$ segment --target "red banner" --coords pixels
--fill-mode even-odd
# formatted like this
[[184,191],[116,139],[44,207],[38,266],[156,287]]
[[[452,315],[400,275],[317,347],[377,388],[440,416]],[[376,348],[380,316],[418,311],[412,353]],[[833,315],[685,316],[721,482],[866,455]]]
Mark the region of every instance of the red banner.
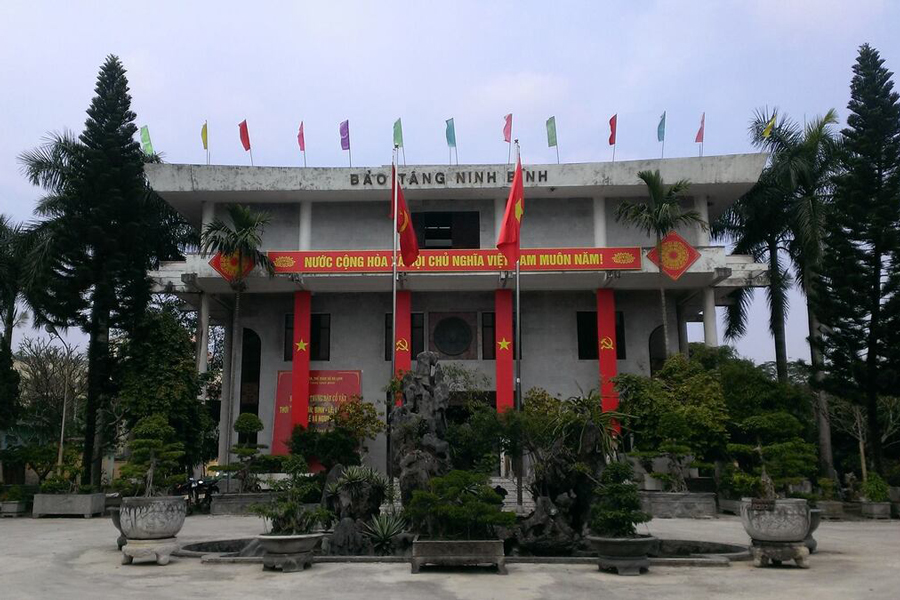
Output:
[[[660,241],[660,254],[655,247],[647,255],[648,259],[656,265],[660,266],[661,270],[673,280],[677,280],[700,257],[700,253],[678,234],[672,231]],[[661,266],[659,257],[661,253],[662,257]]]
[[[579,248],[521,249],[520,266],[522,272],[555,271],[641,270],[641,249],[637,247],[617,248]],[[343,251],[269,251],[268,255],[275,265],[276,273],[387,273],[391,271],[391,250],[350,250]],[[485,250],[422,250],[414,264],[410,266],[400,263],[400,270],[410,272],[495,272],[515,269],[497,249]]]
[[[318,430],[327,430],[330,426],[331,417],[343,402],[361,397],[361,370],[310,370],[309,375],[309,427]],[[274,424],[273,429],[272,454],[285,454],[289,452],[288,444],[293,425],[291,406],[292,371],[279,371],[277,377]]]
[[[238,263],[237,257],[233,255],[224,255],[218,252],[208,263],[225,279],[230,282],[237,278],[239,274]],[[252,260],[248,258],[244,258],[244,263],[241,276],[247,276],[253,269],[253,264]]]

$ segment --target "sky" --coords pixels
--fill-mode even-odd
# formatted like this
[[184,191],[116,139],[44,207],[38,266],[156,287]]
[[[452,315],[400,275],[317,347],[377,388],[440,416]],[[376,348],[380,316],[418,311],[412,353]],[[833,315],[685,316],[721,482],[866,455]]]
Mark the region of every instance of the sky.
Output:
[[[302,165],[295,132],[304,121],[309,166],[345,166],[349,157],[340,148],[337,123],[349,118],[354,166],[390,164],[392,123],[401,116],[408,164],[446,163],[445,119],[455,118],[460,163],[505,162],[508,149],[502,138],[503,115],[512,112],[525,163],[554,162],[556,152],[546,145],[545,120],[555,115],[562,162],[610,161],[607,119],[618,113],[617,161],[660,156],[655,132],[660,113],[667,111],[666,157],[693,156],[699,151],[693,142],[701,113],[706,112],[705,155],[750,152],[747,127],[755,109],[771,108],[802,122],[835,107],[844,122],[852,67],[859,45],[867,42],[879,49],[890,70],[900,69],[900,3],[874,0],[756,0],[605,2],[544,1],[364,2],[183,2],[55,2],[3,0],[0,13],[0,212],[27,222],[41,193],[22,177],[17,155],[40,144],[48,131],[81,131],[100,65],[108,54],[117,54],[126,66],[138,125],[148,125],[155,148],[168,163],[199,163],[206,160],[198,132],[206,120],[213,164],[250,164],[238,138],[237,123],[248,120],[255,164],[269,166]],[[775,359],[764,294],[756,291],[748,334],[734,343],[740,353],[761,362]],[[789,358],[808,359],[805,301],[794,291],[787,323]],[[66,337],[85,348],[86,336],[71,330]],[[690,339],[701,340],[703,328],[691,326]],[[39,335],[26,325],[15,336]]]

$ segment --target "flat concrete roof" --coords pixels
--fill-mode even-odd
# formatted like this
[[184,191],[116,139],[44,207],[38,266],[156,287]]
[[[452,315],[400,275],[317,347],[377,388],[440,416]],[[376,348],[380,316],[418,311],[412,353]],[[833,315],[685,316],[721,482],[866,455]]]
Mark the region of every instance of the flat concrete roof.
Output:
[[[308,200],[319,202],[338,201],[388,201],[390,191],[390,165],[379,167],[259,167],[176,164],[146,164],[145,170],[151,185],[163,198],[190,221],[199,225],[202,202],[293,203]],[[535,199],[594,197],[620,198],[645,196],[645,185],[636,177],[639,170],[658,170],[668,184],[686,178],[691,182],[689,196],[707,196],[710,203],[710,217],[715,218],[758,180],[767,158],[765,153],[591,163],[524,165],[526,196]],[[506,196],[514,166],[505,164],[482,164],[478,165],[411,165],[398,168],[407,200],[450,199],[491,199]]]

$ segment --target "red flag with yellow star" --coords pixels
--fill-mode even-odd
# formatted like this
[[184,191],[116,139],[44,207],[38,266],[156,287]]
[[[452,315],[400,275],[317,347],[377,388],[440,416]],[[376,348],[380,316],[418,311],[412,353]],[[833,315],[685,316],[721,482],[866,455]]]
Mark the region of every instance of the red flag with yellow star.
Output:
[[521,221],[524,211],[524,191],[521,158],[517,158],[517,164],[497,244],[497,248],[505,255],[511,266],[519,259],[520,247],[520,229]]
[[392,166],[392,189],[391,218],[394,219],[394,206],[393,201],[394,195],[394,190],[393,186],[396,185],[397,204],[396,223],[396,228],[399,235],[401,257],[404,265],[411,266],[417,259],[419,255],[419,249],[416,235],[400,184]]

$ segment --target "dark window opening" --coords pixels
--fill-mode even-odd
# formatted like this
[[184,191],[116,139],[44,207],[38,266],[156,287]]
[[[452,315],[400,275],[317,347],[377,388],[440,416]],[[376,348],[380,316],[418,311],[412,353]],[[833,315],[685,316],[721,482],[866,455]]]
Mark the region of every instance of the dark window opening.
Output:
[[[486,312],[482,314],[482,360],[495,360],[497,347],[498,343],[496,339],[496,318],[494,312]],[[514,313],[513,318],[512,330],[513,334],[510,340],[510,346],[513,350],[513,357],[516,358],[515,332],[516,330],[516,319]]]
[[[596,311],[579,311],[576,316],[577,320],[577,336],[578,360],[598,360],[599,346]],[[615,311],[616,356],[617,360],[626,360],[624,312]]]
[[[411,313],[411,338],[410,343],[411,355],[414,362],[418,355],[425,350],[424,343],[425,332],[424,323],[424,313]],[[392,357],[393,330],[392,332],[393,321],[392,314],[386,313],[385,319],[384,357],[386,361],[390,361]]]
[[476,211],[462,211],[460,212],[419,212],[412,215],[413,225],[417,235],[419,246],[423,249],[480,249],[480,213]]
[[[252,330],[244,327],[243,331],[241,353],[240,396],[239,412],[259,415],[259,396],[261,361],[261,338]],[[249,434],[239,434],[237,443],[257,443],[257,433]]]
[[[310,361],[330,361],[330,314],[313,313],[310,319],[310,340],[304,340],[309,343]],[[283,352],[283,360],[287,362],[292,361],[294,348],[293,335],[293,314],[286,314],[285,318]]]

